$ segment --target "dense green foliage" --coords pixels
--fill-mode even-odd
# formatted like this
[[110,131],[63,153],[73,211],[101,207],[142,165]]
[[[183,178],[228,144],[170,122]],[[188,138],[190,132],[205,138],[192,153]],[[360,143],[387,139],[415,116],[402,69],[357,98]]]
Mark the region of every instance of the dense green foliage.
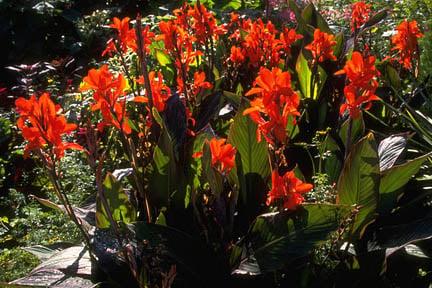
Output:
[[[50,177],[50,168],[42,158],[23,159],[25,144],[16,124],[17,116],[10,108],[17,97],[48,91],[69,122],[79,124],[83,129],[65,138],[86,147],[87,151],[67,151],[59,163],[57,177],[73,208],[95,204],[95,218],[90,227],[110,236],[110,240],[123,245],[105,250],[117,252],[115,262],[99,251],[101,275],[96,281],[154,287],[219,287],[225,285],[260,287],[336,287],[378,285],[382,287],[428,287],[432,281],[431,239],[432,167],[429,154],[432,150],[432,87],[428,78],[432,72],[432,1],[373,1],[371,24],[366,23],[357,39],[350,31],[349,4],[356,1],[316,1],[316,7],[303,1],[282,1],[273,8],[275,1],[198,1],[213,9],[219,23],[229,23],[229,12],[236,11],[246,18],[269,17],[279,30],[288,25],[304,36],[277,67],[291,74],[291,84],[301,99],[297,123],[284,126],[284,132],[289,132],[286,143],[258,140],[259,126],[243,112],[253,104],[244,94],[256,85],[257,67],[227,65],[234,39],[222,36],[189,63],[192,72],[202,72],[214,88],[201,90],[187,107],[178,96],[182,91],[173,93],[164,111],[131,100],[145,85],[134,80],[142,75],[142,55],[129,50],[103,58],[99,56],[112,32],[107,26],[113,16],[135,16],[138,11],[144,15],[143,25],[158,35],[158,23],[172,19],[171,12],[182,4],[168,1],[92,1],[53,0],[49,1],[0,1],[0,24],[4,23],[1,69],[9,65],[7,76],[0,81],[8,90],[0,92],[6,99],[0,109],[0,282],[7,282],[25,275],[41,261],[18,247],[37,245],[67,247],[85,242],[83,231],[72,221],[54,181]],[[120,93],[128,102],[130,135],[110,124],[89,145],[89,132],[106,118],[93,107],[94,91],[84,91],[77,87],[91,66],[100,67],[105,63],[113,73],[125,74],[128,84]],[[343,89],[347,81],[335,75],[358,47],[377,56],[376,68],[380,73],[377,95],[381,98],[370,110],[363,110],[355,120],[340,113],[339,106],[344,103]],[[421,53],[419,75],[385,59],[390,52],[392,32],[403,18],[416,19],[425,36],[419,40]],[[304,196],[306,204],[295,209],[284,210],[279,204],[266,205],[266,196],[275,185],[271,176],[275,170],[278,176],[292,170],[297,180],[313,184],[313,189]],[[181,70],[164,42],[157,38],[149,46],[146,70],[161,71],[165,82],[175,92]],[[335,34],[337,61],[327,61],[314,66],[313,57],[305,46],[313,40],[314,27]],[[210,142],[217,134],[236,149],[234,166],[227,173],[216,167]],[[290,7],[298,22],[289,22],[283,12]],[[189,86],[196,80],[190,71],[183,81]],[[196,122],[191,126],[185,107]],[[247,32],[242,30],[239,38],[243,39]],[[18,65],[40,62],[32,66]],[[270,67],[268,61],[259,66]],[[122,268],[113,276],[111,271]]]

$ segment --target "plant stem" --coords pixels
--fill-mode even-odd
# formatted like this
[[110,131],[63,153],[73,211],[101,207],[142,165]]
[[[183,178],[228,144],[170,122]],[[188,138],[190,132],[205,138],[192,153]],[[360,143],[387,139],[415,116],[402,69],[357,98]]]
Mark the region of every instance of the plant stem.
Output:
[[151,86],[149,76],[147,69],[147,61],[146,57],[145,44],[142,33],[141,21],[141,17],[139,13],[136,18],[136,24],[135,29],[137,38],[138,50],[138,57],[140,62],[141,70],[142,76],[143,74],[145,88],[148,96],[148,102],[150,110],[153,106],[153,100]]
[[351,144],[352,131],[353,121],[351,117],[349,119],[349,125],[347,133],[346,144],[345,151],[345,155],[344,159],[346,160],[348,156]]

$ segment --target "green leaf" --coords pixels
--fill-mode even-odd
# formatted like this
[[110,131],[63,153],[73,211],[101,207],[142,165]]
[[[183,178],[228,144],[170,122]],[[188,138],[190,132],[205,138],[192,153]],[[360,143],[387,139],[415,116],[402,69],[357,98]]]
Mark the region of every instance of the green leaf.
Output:
[[236,10],[240,9],[242,4],[241,0],[233,0],[231,1],[222,7],[223,12],[225,10],[231,9]]
[[315,6],[311,3],[304,8],[304,9],[301,14],[305,24],[313,26],[314,28],[318,28],[323,32],[327,33],[332,34],[332,32],[327,23],[320,13],[316,10]]
[[304,98],[311,98],[315,100],[318,99],[325,82],[327,78],[327,75],[325,71],[321,66],[317,66],[317,69],[313,91],[311,91],[311,86],[312,78],[313,74],[310,68],[307,60],[304,56],[302,52],[300,52],[295,66],[300,85],[300,89],[302,93]]
[[338,177],[339,177],[342,166],[342,161],[338,157],[337,153],[342,154],[336,142],[329,133],[325,138],[323,145],[324,145],[324,149],[325,151],[329,151],[331,153],[330,155],[325,157],[324,164],[324,171],[329,177],[329,183],[333,183],[337,182]]
[[386,255],[387,257],[398,250],[405,247],[410,244],[420,241],[432,238],[432,217],[428,216],[421,219],[415,220],[407,223],[396,225],[392,225],[384,226],[377,230],[376,235],[376,239],[367,245],[374,248],[371,250],[382,249],[386,248]]
[[380,184],[380,188],[379,190],[380,194],[379,213],[385,213],[391,211],[394,207],[397,201],[398,197],[402,194],[403,190],[401,188],[406,185],[411,178],[418,172],[422,164],[426,161],[430,154],[428,154],[417,158],[400,165],[396,165],[386,170],[382,173]]
[[371,16],[367,22],[361,27],[362,31],[362,32],[366,29],[376,24],[387,17],[388,13],[387,9],[385,9],[378,12]]
[[344,33],[343,32],[339,32],[341,33],[336,34],[335,39],[336,43],[337,43],[334,48],[334,52],[333,54],[337,57],[335,58],[339,58],[342,52],[343,52],[345,41],[344,37]]
[[269,161],[268,148],[265,141],[258,142],[256,136],[257,126],[248,116],[244,116],[241,109],[234,118],[234,121],[231,125],[228,136],[228,142],[232,144],[237,150],[236,161],[236,167],[240,185],[240,192],[241,198],[245,204],[248,198],[256,202],[257,196],[263,193],[266,188],[265,184],[271,173]]
[[[114,221],[118,222],[129,223],[136,221],[136,210],[130,202],[128,196],[125,192],[123,188],[121,183],[117,181],[111,173],[107,173],[107,174],[103,183],[104,195],[108,204],[110,210]],[[110,228],[110,222],[106,211],[101,202],[101,198],[97,197],[96,206],[96,224],[98,228]]]
[[169,64],[171,64],[171,60],[169,56],[166,53],[159,49],[157,49],[156,52],[156,58],[159,63],[162,67],[167,66]]
[[355,238],[361,236],[363,228],[374,219],[378,201],[380,175],[378,155],[374,135],[370,133],[353,146],[350,153],[345,161],[337,186],[339,203],[346,205],[359,205],[360,209],[354,221],[351,233]]
[[352,121],[351,134],[351,139],[350,141],[351,145],[354,144],[364,135],[365,131],[365,125],[362,112],[360,112],[360,116],[356,119],[352,119],[350,118],[345,121],[342,125],[339,132],[339,136],[343,143],[346,148],[347,142],[348,132],[350,124],[349,122]]
[[309,67],[307,59],[304,56],[302,52],[298,56],[296,64],[296,70],[299,81],[300,87],[300,89],[304,98],[311,98],[311,79],[312,73]]
[[[307,204],[292,212],[288,211],[264,214],[257,217],[250,230],[241,243],[241,247],[245,250],[246,256],[240,259],[231,259],[231,263],[241,263],[234,273],[241,272],[247,267],[254,267],[253,271],[270,272],[275,271],[282,268],[286,265],[299,258],[308,256],[312,249],[327,239],[329,233],[336,230],[339,226],[341,222],[350,212],[350,207],[328,204]],[[243,253],[239,253],[238,248],[232,257],[240,257]],[[255,266],[258,265],[258,270]]]
[[399,74],[396,69],[391,66],[389,62],[386,66],[386,71],[387,77],[392,87],[396,88],[397,89],[401,87],[401,80]]

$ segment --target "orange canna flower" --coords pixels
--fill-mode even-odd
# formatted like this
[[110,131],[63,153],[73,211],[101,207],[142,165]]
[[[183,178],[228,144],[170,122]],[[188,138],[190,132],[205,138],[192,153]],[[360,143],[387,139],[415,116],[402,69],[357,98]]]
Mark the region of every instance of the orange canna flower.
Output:
[[[135,52],[137,52],[138,48],[135,29],[130,29],[130,18],[128,17],[121,19],[114,17],[113,19],[113,23],[108,26],[114,29],[117,31],[117,36],[119,40],[119,45],[123,52],[125,52],[129,49],[131,49]],[[152,42],[154,37],[154,33],[150,31],[150,27],[146,26],[142,31],[142,38],[144,41],[143,45],[148,53],[149,51],[149,46]],[[106,49],[103,51],[102,56],[104,56],[113,52],[117,52],[117,49],[114,43],[114,39],[112,38],[108,40]]]
[[[135,51],[137,50],[136,35],[134,29],[130,29],[129,26],[130,18],[128,17],[121,19],[114,17],[113,19],[113,23],[108,26],[116,30],[118,34],[118,38],[120,41],[120,46],[124,53],[129,47]],[[103,51],[102,56],[109,54],[116,51],[116,47],[114,44],[114,39],[110,39],[107,43],[107,48]]]
[[370,56],[363,58],[362,54],[355,50],[352,54],[351,60],[347,61],[343,69],[334,74],[337,75],[346,74],[351,83],[356,86],[365,89],[373,89],[378,84],[375,78],[379,76],[379,72],[375,66],[375,56]]
[[103,122],[99,123],[98,127],[101,129],[105,126],[114,126],[118,129],[122,130],[125,134],[131,134],[131,129],[128,123],[129,119],[126,115],[126,99],[120,99],[121,96],[124,96],[127,85],[126,79],[120,74],[115,78],[109,70],[107,65],[103,65],[100,69],[90,69],[87,76],[83,80],[83,84],[80,88],[81,91],[93,90],[93,97],[96,103],[92,105],[92,111],[100,110],[103,117]]
[[391,41],[394,46],[391,50],[396,50],[399,55],[398,58],[398,62],[402,64],[406,69],[412,69],[412,61],[415,57],[419,58],[418,39],[424,36],[421,33],[415,20],[411,21],[405,20],[399,24],[397,28],[397,33],[392,37]]
[[217,169],[221,172],[225,172],[228,174],[235,165],[235,159],[236,149],[230,144],[225,144],[227,139],[219,138],[221,139],[213,138],[209,142],[210,149],[212,157],[211,163],[213,167]]
[[337,75],[346,74],[348,79],[350,82],[344,89],[344,93],[346,100],[346,102],[340,106],[340,115],[343,115],[346,110],[348,110],[350,115],[353,119],[358,118],[361,107],[365,104],[364,109],[369,109],[371,105],[371,101],[375,101],[380,99],[375,94],[378,84],[376,79],[379,75],[379,71],[375,68],[375,56],[369,56],[364,59],[361,53],[354,51],[351,60],[347,61],[343,69],[334,74]]
[[158,72],[156,78],[156,73],[153,71],[149,72],[150,84],[152,90],[153,104],[156,109],[160,112],[164,111],[166,106],[166,102],[171,96],[171,91],[168,86],[163,83],[163,76],[161,72]]
[[333,48],[337,43],[335,39],[334,35],[323,32],[317,28],[314,32],[314,39],[309,45],[305,46],[305,49],[310,50],[312,54],[314,63],[317,62],[323,62],[326,60],[330,60],[335,61],[337,59],[333,53]]
[[257,87],[254,87],[246,93],[246,96],[257,95],[250,103],[252,106],[244,111],[242,115],[249,115],[252,120],[258,125],[257,138],[261,142],[261,133],[269,143],[274,143],[272,139],[276,139],[282,143],[286,141],[287,135],[286,129],[290,115],[295,123],[295,116],[299,116],[298,108],[300,101],[299,96],[295,93],[291,87],[291,78],[289,72],[283,72],[278,68],[273,68],[271,71],[266,68],[262,68],[254,84]]
[[212,89],[213,85],[209,82],[205,81],[206,76],[205,73],[206,72],[195,72],[194,75],[194,81],[192,87],[193,95],[196,96],[200,93],[200,91],[207,89]]
[[198,43],[205,44],[207,40],[213,37],[216,39],[221,35],[225,34],[227,29],[222,25],[218,26],[215,18],[213,14],[209,10],[208,12],[207,8],[202,4],[197,3],[187,11],[187,15],[192,17],[192,29],[194,30]]
[[34,94],[28,100],[22,97],[18,98],[15,102],[16,109],[20,115],[17,121],[17,126],[22,132],[23,137],[29,142],[26,146],[24,152],[24,157],[28,157],[30,151],[41,149],[49,151],[48,158],[51,162],[61,159],[64,155],[64,151],[69,149],[84,150],[83,147],[77,144],[63,141],[62,136],[70,133],[77,129],[77,125],[68,123],[63,115],[59,115],[61,108],[59,105],[55,105],[51,99],[49,93],[43,93],[38,100]]
[[282,176],[278,175],[280,174],[276,170],[272,172],[272,188],[269,192],[267,196],[266,205],[269,206],[273,204],[277,201],[282,200],[283,208],[291,210],[295,210],[298,206],[304,202],[304,199],[302,195],[308,192],[313,188],[312,184],[302,182],[301,180],[296,177],[294,171],[288,171]]
[[340,110],[340,115],[344,114],[347,109],[349,114],[352,119],[355,119],[359,117],[361,108],[363,104],[365,104],[364,109],[367,110],[371,107],[372,104],[371,101],[376,101],[381,99],[374,94],[374,90],[366,90],[362,91],[357,87],[353,85],[347,85],[344,89],[344,93],[346,102],[341,105]]
[[371,5],[366,3],[362,1],[360,1],[352,4],[351,21],[351,31],[354,32],[358,29],[369,20],[371,9],[370,10]]
[[245,58],[244,54],[241,48],[234,46],[231,47],[230,61],[236,64],[240,64],[244,62]]
[[292,29],[284,28],[283,32],[280,35],[280,39],[283,45],[283,48],[287,54],[291,53],[291,47],[294,42],[303,38],[303,35],[299,34],[296,33],[295,29]]
[[[260,19],[253,21],[249,19],[238,19],[237,22],[231,22],[230,27],[236,27],[229,37],[230,39],[234,39],[238,43],[234,46],[239,47],[236,51],[231,50],[231,61],[235,62],[241,60],[243,58],[248,60],[248,66],[252,68],[257,68],[263,66],[268,66],[275,67],[280,63],[282,54],[281,51],[284,47],[284,42],[277,38],[277,34],[278,32],[274,25],[269,21],[265,23]],[[238,54],[240,53],[240,48],[242,55]]]

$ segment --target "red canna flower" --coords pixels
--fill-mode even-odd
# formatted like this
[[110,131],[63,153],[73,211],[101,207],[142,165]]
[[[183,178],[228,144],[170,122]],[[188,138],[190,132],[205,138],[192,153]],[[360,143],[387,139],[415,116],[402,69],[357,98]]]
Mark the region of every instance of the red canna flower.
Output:
[[291,87],[291,75],[287,72],[283,72],[278,68],[273,68],[271,71],[266,68],[262,68],[254,84],[256,86],[247,92],[245,96],[259,95],[251,101],[251,107],[244,111],[242,115],[249,115],[252,120],[258,124],[257,137],[258,141],[261,141],[261,133],[269,143],[274,143],[272,139],[276,139],[282,143],[286,141],[287,135],[286,128],[290,117],[295,124],[295,116],[299,116],[298,108],[300,101],[299,96],[295,93]]
[[420,31],[415,20],[411,21],[405,20],[399,24],[397,28],[397,33],[392,37],[391,41],[394,46],[391,50],[396,50],[399,55],[398,62],[402,64],[406,69],[412,69],[412,60],[419,57],[418,39],[424,36]]
[[227,139],[219,138],[221,139],[213,138],[209,142],[210,149],[212,157],[211,163],[213,167],[217,169],[221,172],[225,172],[228,174],[235,165],[235,159],[236,149],[230,144],[225,144]]
[[213,38],[217,39],[219,35],[222,35],[226,33],[226,29],[223,25],[218,26],[215,18],[213,14],[209,11],[207,9],[203,4],[196,3],[192,8],[188,10],[188,16],[192,17],[192,29],[194,30],[198,43],[202,44],[206,44],[208,39]]
[[279,175],[278,171],[272,171],[272,188],[269,192],[267,196],[266,205],[269,206],[273,204],[277,201],[282,200],[283,208],[291,210],[295,210],[297,206],[303,203],[304,199],[302,195],[308,192],[313,188],[312,184],[302,182],[301,180],[296,177],[294,171],[288,171],[282,176]]
[[370,10],[371,5],[366,3],[362,1],[360,1],[352,4],[351,21],[351,31],[354,32],[358,29],[369,20],[371,9]]
[[358,117],[363,104],[366,104],[365,109],[369,109],[371,105],[370,101],[380,100],[375,94],[378,84],[376,79],[379,75],[379,71],[375,68],[375,56],[369,56],[364,59],[360,52],[353,52],[351,60],[347,61],[343,69],[334,74],[337,75],[346,74],[348,79],[350,82],[344,89],[345,99],[346,97],[346,103],[342,104],[340,108],[340,113],[342,116],[347,109],[350,115],[354,119]]
[[334,35],[322,32],[317,28],[314,32],[314,39],[309,45],[305,46],[305,49],[310,50],[312,54],[314,63],[317,62],[323,62],[326,60],[330,60],[334,61],[337,60],[333,52],[333,48],[337,43],[335,39]]
[[[130,29],[130,18],[128,17],[121,19],[114,17],[113,19],[113,23],[108,26],[117,31],[117,36],[119,41],[119,45],[123,52],[125,52],[129,49],[134,50],[132,51],[137,52],[138,48],[135,29]],[[142,31],[142,38],[145,42],[143,44],[148,54],[149,50],[149,46],[152,42],[154,38],[154,33],[150,31],[150,27],[146,26]],[[114,43],[115,40],[112,38],[108,40],[106,49],[103,51],[102,56],[104,56],[113,52],[118,52],[116,47]]]
[[[114,17],[113,19],[113,23],[108,26],[116,30],[117,30],[120,48],[125,52],[130,48],[136,51],[137,47],[136,40],[136,35],[134,29],[130,29],[129,26],[130,18],[128,17],[121,19]],[[109,53],[114,52],[117,50],[114,44],[114,39],[110,39],[107,43],[107,48],[103,51],[102,56],[106,54],[111,54]]]
[[213,85],[209,82],[205,81],[206,76],[205,73],[206,72],[195,72],[194,75],[194,81],[192,87],[193,95],[196,96],[203,90],[208,89],[212,89]]
[[103,122],[99,123],[98,127],[101,129],[105,126],[114,126],[118,129],[122,130],[125,134],[130,134],[131,130],[128,117],[126,115],[126,99],[120,99],[121,96],[124,96],[127,85],[125,78],[120,74],[115,78],[109,70],[107,65],[103,65],[101,68],[89,70],[88,75],[83,80],[83,84],[80,88],[81,91],[93,90],[93,97],[96,103],[92,105],[92,111],[100,110],[103,117]]
[[236,64],[240,64],[244,62],[245,58],[244,53],[241,48],[234,46],[231,47],[230,61]]
[[361,108],[363,104],[365,104],[364,109],[367,110],[372,106],[371,100],[372,101],[380,100],[380,98],[374,94],[374,90],[366,90],[362,91],[357,87],[351,84],[352,85],[347,85],[344,89],[344,94],[347,101],[341,105],[340,110],[340,115],[344,114],[347,109],[351,118],[355,119],[359,117]]
[[25,148],[24,157],[28,157],[29,152],[35,150],[42,149],[47,151],[48,159],[51,163],[64,157],[64,151],[70,149],[83,150],[83,147],[77,144],[63,141],[62,136],[70,133],[76,130],[77,125],[68,123],[63,115],[60,115],[61,107],[53,103],[48,93],[43,93],[38,100],[34,94],[28,100],[22,97],[19,98],[15,101],[16,109],[20,115],[17,121],[17,126],[22,132],[23,137],[29,142]]
[[[284,47],[284,43],[276,37],[278,32],[274,25],[269,20],[266,24],[260,19],[253,21],[249,19],[242,19],[231,23],[230,27],[236,27],[229,37],[237,42],[239,42],[233,46],[239,47],[244,58],[248,60],[248,66],[251,68],[258,68],[262,66],[267,66],[274,67],[278,65],[281,59],[281,51]],[[235,51],[231,50],[231,59],[233,62],[241,60],[240,50]]]
[[171,91],[168,86],[163,83],[163,76],[161,72],[158,72],[157,77],[155,72],[151,71],[149,74],[150,81],[150,85],[152,90],[153,104],[156,109],[160,112],[164,111],[166,106],[166,102],[171,96]]
[[347,61],[343,69],[334,74],[337,75],[346,74],[347,77],[354,86],[368,90],[374,88],[378,85],[376,79],[379,75],[379,71],[375,67],[375,56],[369,56],[364,58],[360,52],[354,51],[352,54],[351,60]]
[[283,45],[283,48],[287,54],[290,54],[291,52],[291,47],[294,42],[303,38],[303,35],[299,34],[296,33],[295,29],[292,29],[284,28],[283,32],[280,35],[280,39]]

